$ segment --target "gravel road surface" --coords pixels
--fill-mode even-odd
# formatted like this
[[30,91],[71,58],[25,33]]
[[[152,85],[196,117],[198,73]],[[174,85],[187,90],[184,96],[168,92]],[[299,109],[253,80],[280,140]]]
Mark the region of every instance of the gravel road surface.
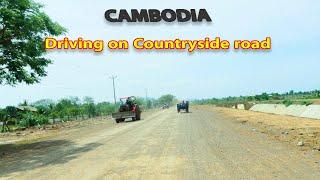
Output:
[[258,133],[249,128],[245,127],[240,123],[227,118],[213,110],[204,109],[198,107],[192,109],[192,113],[177,113],[173,108],[146,114],[141,121],[116,124],[110,120],[104,125],[72,131],[62,135],[36,141],[32,143],[20,145],[11,145],[14,153],[11,157],[0,159],[0,179],[214,179],[316,179],[320,177],[320,172],[319,159],[303,153],[296,148],[274,140],[268,139],[264,134]]

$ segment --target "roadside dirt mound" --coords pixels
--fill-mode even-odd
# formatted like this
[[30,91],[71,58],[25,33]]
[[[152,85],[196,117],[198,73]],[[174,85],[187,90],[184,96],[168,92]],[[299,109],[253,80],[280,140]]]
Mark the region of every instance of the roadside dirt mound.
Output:
[[314,100],[313,104],[316,105],[320,105],[320,100]]
[[105,124],[107,120],[111,120],[110,118],[104,117],[100,117],[98,118],[93,118],[85,120],[77,120],[60,123],[51,125],[46,125],[38,127],[32,127],[25,130],[15,131],[4,133],[0,133],[0,146],[4,144],[10,144],[18,142],[28,142],[47,137],[51,136],[55,136],[64,132],[75,129],[83,127],[88,127],[92,126]]
[[235,119],[241,123],[250,125],[255,128],[253,130],[261,132],[266,134],[278,140],[286,142],[299,147],[303,150],[309,150],[320,151],[320,121],[317,120],[304,118],[287,116],[283,115],[276,115],[264,113],[233,109],[217,107],[215,108],[218,112]]

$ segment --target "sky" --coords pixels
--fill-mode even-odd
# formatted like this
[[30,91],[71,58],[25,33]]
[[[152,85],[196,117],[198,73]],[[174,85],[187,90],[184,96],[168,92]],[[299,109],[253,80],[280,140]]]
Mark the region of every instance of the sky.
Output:
[[[293,0],[276,0],[262,1],[242,0],[236,1],[228,0],[220,1],[214,0],[192,1],[171,0],[153,1],[138,0],[132,1],[123,0],[111,1],[95,1],[35,0],[45,5],[44,10],[52,19],[68,29],[64,36],[75,39],[81,37],[88,39],[102,39],[106,41],[113,39],[125,39],[130,42],[137,37],[143,37],[147,39],[199,39],[218,36],[231,41],[238,39],[257,39],[261,40],[268,36],[272,38],[272,50],[267,52],[236,52],[232,50],[225,52],[195,52],[191,54],[184,52],[138,52],[132,48],[128,51],[112,52],[106,49],[103,53],[99,53],[75,51],[51,51],[45,55],[54,61],[47,69],[49,75],[41,79],[39,84],[31,85],[19,84],[14,87],[8,86],[0,86],[0,107],[17,104],[25,100],[32,102],[42,99],[50,99],[57,100],[65,97],[74,96],[82,97],[91,96],[98,102],[113,100],[112,82],[109,76],[116,75],[116,91],[117,97],[129,96],[133,95],[145,97],[146,91],[149,97],[156,98],[164,94],[172,94],[181,99],[194,99],[259,94],[265,92],[307,91],[320,88],[320,53],[318,45],[320,28],[320,2],[316,0],[307,0],[303,1]],[[117,24],[107,23],[104,17],[104,12],[108,9],[153,9],[196,9],[205,8],[212,19],[213,23],[158,23],[154,24],[140,23],[133,24],[123,23]]]

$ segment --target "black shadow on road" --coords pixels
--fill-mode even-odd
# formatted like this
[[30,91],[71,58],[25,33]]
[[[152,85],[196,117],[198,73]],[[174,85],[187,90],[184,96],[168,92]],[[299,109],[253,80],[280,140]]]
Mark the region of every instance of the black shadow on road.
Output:
[[14,144],[0,145],[0,178],[6,175],[17,172],[30,170],[49,165],[63,164],[75,158],[81,154],[95,149],[101,145],[100,143],[90,143],[83,146],[78,146],[74,143],[70,141],[66,140],[49,140],[47,141],[41,141],[32,143],[24,144]]

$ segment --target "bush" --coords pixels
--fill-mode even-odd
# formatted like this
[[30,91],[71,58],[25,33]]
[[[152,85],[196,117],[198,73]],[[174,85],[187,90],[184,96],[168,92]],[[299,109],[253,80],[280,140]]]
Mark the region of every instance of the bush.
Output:
[[290,100],[284,100],[282,103],[287,107],[293,104],[294,103]]
[[5,120],[6,118],[6,114],[5,110],[1,109],[0,110],[0,122]]
[[27,128],[28,127],[41,125],[50,123],[49,122],[49,119],[46,117],[42,115],[35,114],[29,113],[27,113],[22,115],[22,119],[19,122],[19,126]]
[[39,125],[44,125],[49,123],[49,118],[43,115],[38,115],[38,121]]
[[310,106],[308,105],[314,104],[312,102],[304,101],[300,103],[303,105]]

